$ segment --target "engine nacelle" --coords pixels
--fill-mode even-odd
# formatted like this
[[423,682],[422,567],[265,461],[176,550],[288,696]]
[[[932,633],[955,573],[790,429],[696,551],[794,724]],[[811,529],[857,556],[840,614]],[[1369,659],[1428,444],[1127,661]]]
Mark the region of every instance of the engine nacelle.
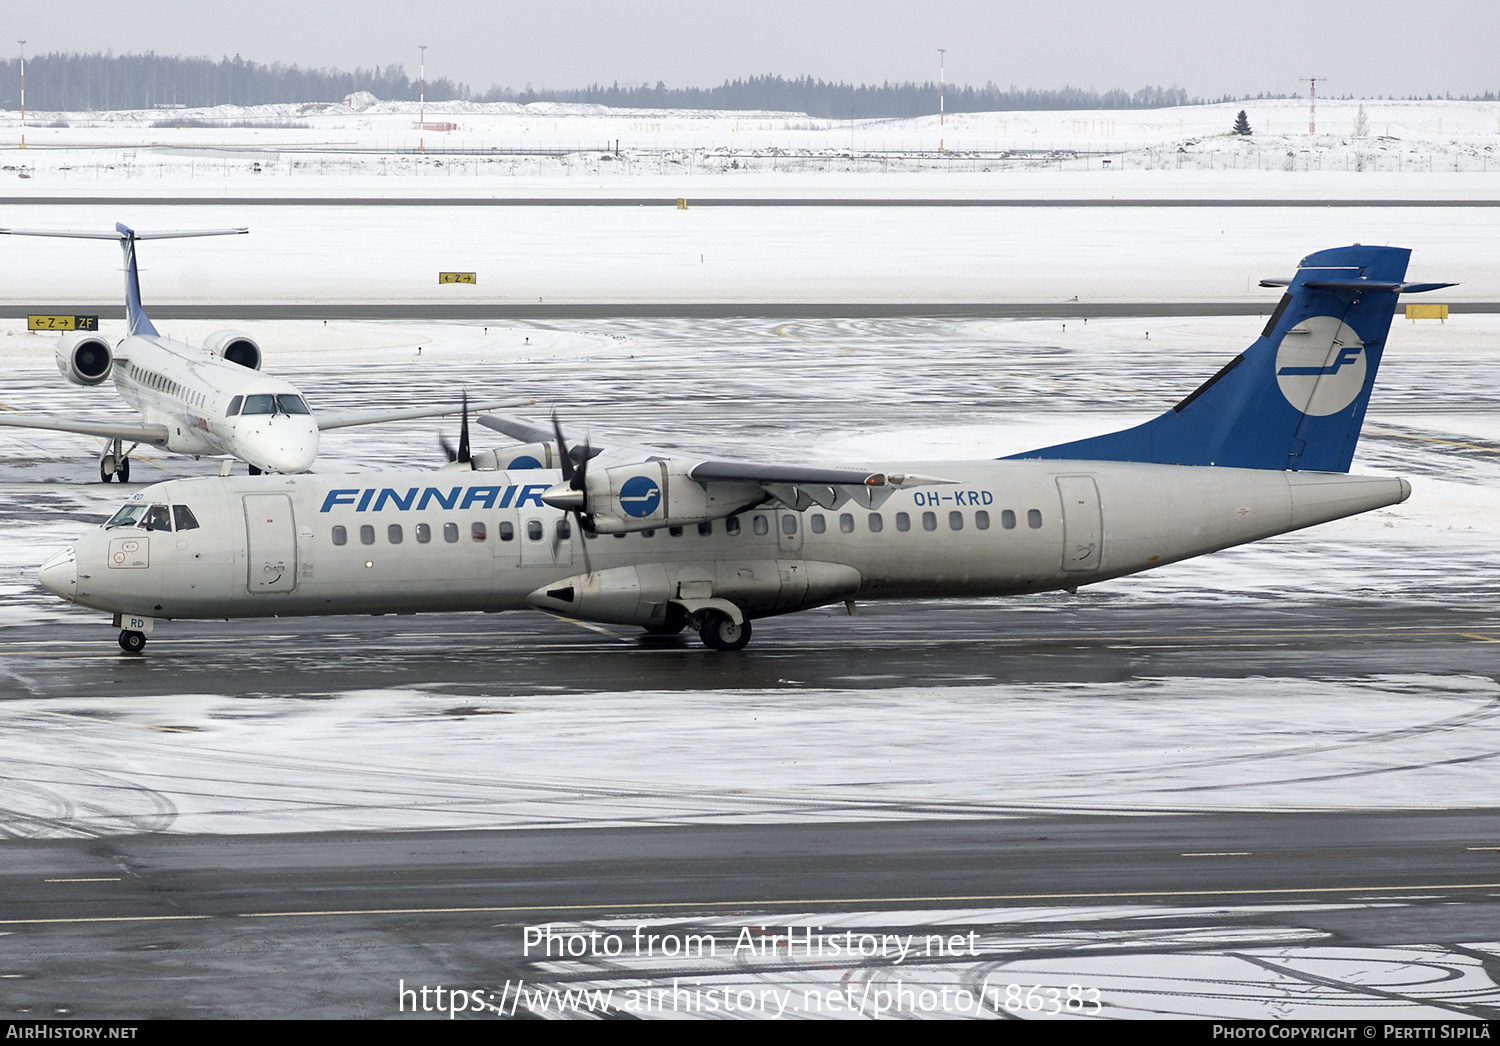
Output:
[[243,332],[232,330],[215,331],[205,339],[203,346],[205,350],[228,361],[256,371],[260,370],[262,363],[262,352],[257,342],[249,335]]
[[556,470],[560,468],[558,453],[554,444],[547,443],[535,443],[496,449],[475,454],[471,457],[474,470],[499,470],[503,471],[537,469]]
[[71,332],[62,336],[55,351],[56,361],[60,372],[72,383],[85,386],[95,386],[104,382],[111,376],[114,362],[112,349],[107,341],[97,334],[81,332]]
[[587,479],[587,509],[592,515],[596,530],[601,533],[624,533],[668,526],[680,526],[722,518],[767,500],[768,496],[760,484],[746,482],[719,481],[704,483],[690,478],[686,473],[695,463],[689,460],[643,462],[589,473]]

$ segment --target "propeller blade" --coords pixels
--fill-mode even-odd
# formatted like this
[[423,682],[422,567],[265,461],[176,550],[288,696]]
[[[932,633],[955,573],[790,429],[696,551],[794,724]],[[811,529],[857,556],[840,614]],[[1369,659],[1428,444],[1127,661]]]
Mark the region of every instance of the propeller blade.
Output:
[[454,462],[458,460],[458,451],[449,443],[445,437],[439,434],[438,438],[441,447],[450,463]]
[[572,481],[574,477],[574,471],[572,459],[562,433],[555,409],[551,417],[554,432],[558,448],[560,464],[564,480]]
[[462,397],[462,408],[460,438],[456,458],[450,456],[450,460],[468,463],[472,460],[470,447],[469,416],[467,401],[467,393],[465,388]]

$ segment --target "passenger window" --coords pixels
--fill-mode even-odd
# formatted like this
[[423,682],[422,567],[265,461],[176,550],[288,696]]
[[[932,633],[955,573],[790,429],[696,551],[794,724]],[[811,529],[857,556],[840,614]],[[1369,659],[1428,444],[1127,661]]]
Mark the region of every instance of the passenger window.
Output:
[[868,518],[869,530],[873,533],[880,533],[883,529],[883,518],[880,513],[871,513]]
[[949,525],[951,530],[958,531],[963,529],[964,523],[963,512],[954,510],[949,512]]
[[499,539],[503,542],[507,542],[513,540],[515,535],[514,525],[508,521],[503,521],[498,526],[498,533]]
[[781,522],[783,533],[788,536],[795,535],[798,529],[798,517],[789,513],[783,515]]
[[[569,517],[563,516],[557,520],[555,528],[556,537],[560,540],[570,540],[571,536],[571,525]],[[678,531],[680,535],[680,527]]]
[[697,528],[699,536],[711,536],[713,531],[713,526],[711,521],[699,522]]
[[543,538],[543,526],[540,520],[535,519],[527,520],[527,535],[529,540],[538,541]]
[[199,528],[199,524],[191,511],[187,506],[175,505],[173,509],[175,528],[178,532]]
[[625,539],[628,535],[624,533],[615,533],[613,536],[618,539]]
[[1040,511],[1036,509],[1028,510],[1027,518],[1028,520],[1028,526],[1033,529],[1039,529],[1042,525],[1042,515]]
[[854,519],[852,514],[848,513],[842,513],[839,518],[839,523],[841,532],[846,533],[852,533],[854,530]]
[[741,526],[739,518],[735,516],[726,517],[725,524],[726,535],[738,535],[741,531]]
[[429,524],[423,523],[416,524],[415,532],[416,540],[422,544],[430,543],[431,539],[431,528]]
[[765,516],[757,514],[753,518],[753,529],[755,534],[763,536],[767,534],[769,529],[767,520]]
[[342,525],[337,525],[332,528],[332,543],[336,546],[342,546],[346,544],[348,539],[346,527]]
[[653,538],[657,530],[655,528],[649,528],[641,531],[643,538]]
[[393,545],[398,545],[402,543],[404,539],[403,529],[400,524],[390,524],[388,527],[388,542]]
[[925,531],[935,531],[937,527],[936,517],[934,512],[929,511],[922,514],[922,523]]
[[826,521],[824,516],[820,514],[813,514],[810,518],[810,527],[813,533],[820,534],[824,533],[826,529]]
[[[471,537],[474,542],[484,542],[487,537],[487,532],[486,525],[482,522],[476,522],[471,525]],[[536,523],[540,529],[540,522]]]
[[906,532],[910,530],[911,523],[909,514],[905,512],[898,512],[896,515],[896,527],[899,532]]
[[1016,516],[1014,511],[1008,509],[1001,512],[1001,521],[1003,529],[1014,529],[1016,526]]
[[986,530],[990,528],[990,518],[989,513],[985,510],[977,510],[975,516],[975,524],[977,529]]
[[450,543],[456,543],[459,539],[459,531],[456,523],[449,522],[444,524],[443,533],[445,542]]
[[683,527],[679,526],[668,527],[669,535],[673,537],[681,537],[683,534]]
[[373,525],[362,525],[360,528],[360,539],[362,544],[367,545],[373,545],[375,541],[375,534]]

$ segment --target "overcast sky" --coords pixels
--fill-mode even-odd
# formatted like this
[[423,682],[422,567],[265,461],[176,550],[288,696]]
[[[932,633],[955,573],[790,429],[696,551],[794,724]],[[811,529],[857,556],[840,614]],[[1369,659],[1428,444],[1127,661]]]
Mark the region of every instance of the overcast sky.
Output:
[[195,0],[75,0],[54,4],[0,0],[0,21],[29,53],[106,50],[218,57],[348,69],[401,63],[415,78],[419,44],[428,44],[428,75],[450,77],[483,92],[491,86],[566,88],[599,81],[709,87],[729,79],[769,73],[861,82],[937,79],[938,48],[947,48],[948,82],[1041,88],[1179,86],[1195,96],[1304,91],[1301,77],[1327,77],[1320,95],[1474,94],[1500,90],[1500,4],[1493,0],[1439,0],[1425,4],[1379,0],[1270,0],[1234,5],[1193,0],[1062,0],[1024,5],[988,0],[951,0],[921,4],[896,0],[765,0],[730,3],[713,0],[552,0],[540,3],[266,0],[224,6]]

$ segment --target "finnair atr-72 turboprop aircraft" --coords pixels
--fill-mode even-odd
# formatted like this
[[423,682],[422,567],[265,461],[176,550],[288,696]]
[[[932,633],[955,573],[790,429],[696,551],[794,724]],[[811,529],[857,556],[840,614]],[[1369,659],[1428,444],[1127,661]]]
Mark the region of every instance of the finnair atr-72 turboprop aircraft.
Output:
[[263,357],[257,341],[243,332],[225,329],[209,335],[200,349],[161,336],[142,308],[135,247],[138,240],[245,234],[248,228],[140,233],[118,223],[115,233],[0,229],[0,234],[118,240],[124,252],[127,337],[115,349],[97,332],[70,332],[61,338],[55,351],[58,368],[69,381],[84,386],[99,386],[113,376],[119,395],[144,416],[141,425],[106,419],[50,419],[9,412],[0,413],[0,425],[73,432],[108,439],[100,464],[101,481],[130,479],[130,451],[143,444],[197,457],[225,455],[248,462],[251,473],[304,473],[317,457],[320,430],[457,414],[459,406],[313,416],[297,389],[289,382],[259,373]]
[[1358,245],[1313,253],[1290,280],[1263,281],[1287,289],[1259,339],[1191,394],[1156,419],[1131,429],[1000,459],[841,469],[648,457],[616,464],[586,444],[569,447],[554,420],[553,432],[490,417],[485,424],[535,444],[475,458],[476,471],[182,480],[145,487],[106,523],[49,559],[39,570],[44,588],[77,604],[114,613],[123,649],[139,652],[156,619],[536,609],[572,618],[673,633],[691,625],[711,649],[737,650],[749,641],[752,619],[843,601],[1002,595],[1070,589],[1404,501],[1411,491],[1405,479],[1347,475],[1399,293],[1451,285],[1404,283],[1408,250]]

